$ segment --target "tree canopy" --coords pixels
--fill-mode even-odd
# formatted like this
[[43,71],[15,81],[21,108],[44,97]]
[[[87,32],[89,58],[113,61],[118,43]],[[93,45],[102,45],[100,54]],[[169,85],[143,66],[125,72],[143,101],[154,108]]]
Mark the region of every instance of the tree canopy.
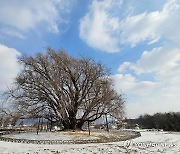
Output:
[[89,58],[74,58],[69,55],[63,50],[55,51],[49,47],[46,53],[38,53],[35,57],[29,56],[25,56],[20,59],[20,62],[22,67],[20,72],[18,76],[15,80],[15,87],[10,90],[11,97],[17,106],[19,110],[24,111],[24,113],[33,116],[40,116],[46,118],[51,121],[60,121],[63,125],[65,129],[74,129],[78,128],[81,129],[82,125],[87,121],[91,122],[103,116],[101,115],[108,114],[117,118],[122,118],[124,106],[124,100],[121,95],[118,95],[113,88],[112,82],[110,78],[109,70],[100,63],[98,63],[93,60]]

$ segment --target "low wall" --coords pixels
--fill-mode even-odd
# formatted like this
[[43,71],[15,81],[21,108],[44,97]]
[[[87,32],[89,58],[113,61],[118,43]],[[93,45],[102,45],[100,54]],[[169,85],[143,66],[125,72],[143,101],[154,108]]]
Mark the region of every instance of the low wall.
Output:
[[131,139],[138,137],[142,136],[141,135],[139,132],[129,131],[128,132],[124,131],[122,132],[127,133],[127,136],[122,136],[118,138],[102,139],[98,139],[82,140],[34,140],[24,139],[8,138],[1,136],[4,135],[9,134],[13,132],[0,132],[0,141],[12,142],[17,143],[36,144],[82,144],[95,143],[99,143],[116,142],[123,141]]

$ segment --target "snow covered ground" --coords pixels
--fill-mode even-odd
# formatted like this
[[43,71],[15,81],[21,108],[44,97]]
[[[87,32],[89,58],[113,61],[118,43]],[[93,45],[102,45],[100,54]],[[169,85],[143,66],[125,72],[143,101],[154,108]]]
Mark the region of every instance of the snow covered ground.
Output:
[[0,154],[22,154],[20,153],[28,154],[26,153],[32,154],[30,153],[37,154],[90,154],[119,154],[123,153],[142,154],[155,154],[176,154],[180,153],[180,133],[162,132],[154,132],[142,131],[141,134],[142,136],[138,138],[132,140],[113,143],[90,144],[74,144],[68,145],[70,144],[62,145],[46,145],[26,144],[18,143],[4,142],[0,141]]
[[[62,131],[58,132],[39,132],[38,136],[36,132],[32,132],[12,134],[3,135],[3,137],[10,138],[22,139],[37,140],[82,140],[97,139],[101,139],[102,137],[111,138],[116,137],[126,136],[126,135],[122,133],[114,132],[109,133],[106,131],[91,131],[91,133],[90,137],[88,131],[78,131],[72,132],[74,131],[69,131],[65,132]],[[102,134],[103,132],[103,136]]]

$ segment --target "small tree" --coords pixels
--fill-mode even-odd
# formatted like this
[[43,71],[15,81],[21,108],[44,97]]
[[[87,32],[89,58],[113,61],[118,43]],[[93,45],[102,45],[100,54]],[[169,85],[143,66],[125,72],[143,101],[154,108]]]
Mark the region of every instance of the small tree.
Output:
[[0,125],[4,126],[3,125],[4,121],[8,121],[6,122],[5,123],[11,124],[13,127],[17,125],[16,124],[18,120],[22,115],[23,114],[19,112],[16,108],[11,108],[10,105],[8,109],[8,107],[4,107],[3,109],[0,109]]
[[0,114],[0,129],[3,125],[3,118]]
[[20,61],[22,68],[20,73],[16,79],[15,88],[10,91],[11,97],[16,104],[20,110],[24,110],[26,114],[28,113],[35,116],[42,116],[46,118],[51,121],[61,121],[65,129],[81,129],[84,122],[90,122],[94,121],[100,117],[105,114],[109,114],[114,117],[121,118],[123,114],[123,109],[124,101],[121,95],[118,95],[113,88],[110,76],[109,70],[102,65],[101,63],[97,63],[91,59],[85,58],[74,58],[70,56],[64,51],[60,51],[56,52],[52,49],[48,48],[45,54],[40,53],[35,57],[23,57]]
[[10,121],[11,117],[6,115],[4,118],[3,127],[7,127],[10,123]]
[[16,113],[12,115],[12,119],[11,124],[13,127],[16,126],[17,121],[20,119],[21,115],[18,113]]

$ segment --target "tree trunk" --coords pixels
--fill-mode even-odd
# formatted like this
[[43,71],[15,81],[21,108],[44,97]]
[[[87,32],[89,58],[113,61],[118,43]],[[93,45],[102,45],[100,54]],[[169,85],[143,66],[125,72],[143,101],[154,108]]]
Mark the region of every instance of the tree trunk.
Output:
[[67,130],[70,129],[70,125],[69,120],[66,120],[62,121],[62,124],[64,128],[63,129],[63,130]]
[[81,130],[82,130],[82,125],[83,127],[84,122],[79,122],[78,124],[77,122],[76,129]]
[[62,129],[65,130],[82,130],[82,125],[83,127],[84,122],[76,122],[78,121],[74,118],[71,118],[62,122],[64,128]]
[[76,128],[76,119],[70,119],[66,120],[62,122],[64,129],[62,130],[75,130]]
[[74,111],[69,111],[68,114],[69,114],[69,118],[63,122],[64,130],[68,130],[67,129],[71,130],[75,130],[76,128],[77,122],[76,115],[76,111],[72,110]]

